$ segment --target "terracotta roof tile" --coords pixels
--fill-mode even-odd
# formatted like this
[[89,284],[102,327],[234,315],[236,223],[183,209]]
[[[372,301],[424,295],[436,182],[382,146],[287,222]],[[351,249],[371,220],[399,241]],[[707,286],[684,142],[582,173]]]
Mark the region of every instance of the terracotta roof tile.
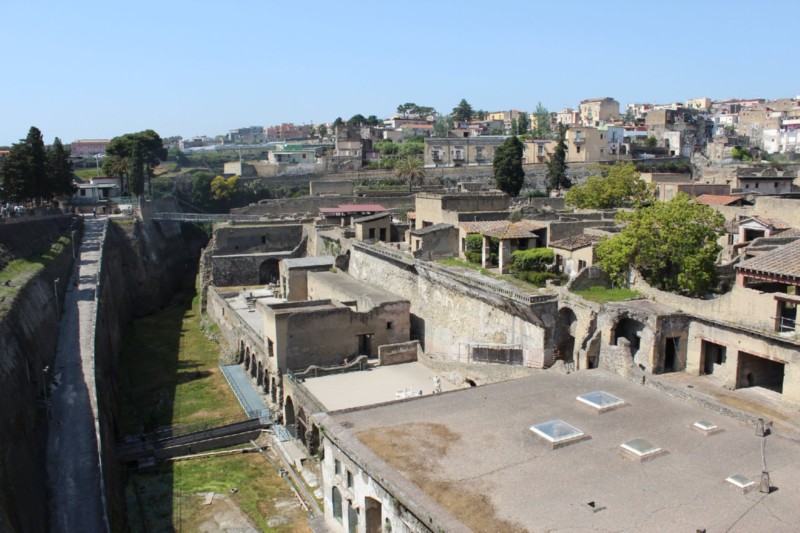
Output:
[[600,238],[594,235],[579,234],[555,241],[549,243],[548,247],[553,248],[557,248],[571,251],[593,245],[598,242]]
[[800,239],[780,247],[774,250],[756,257],[742,262],[736,268],[743,271],[750,271],[756,273],[800,278]]
[[742,198],[738,196],[704,194],[697,197],[697,201],[702,204],[709,205],[716,205],[727,206],[742,200]]

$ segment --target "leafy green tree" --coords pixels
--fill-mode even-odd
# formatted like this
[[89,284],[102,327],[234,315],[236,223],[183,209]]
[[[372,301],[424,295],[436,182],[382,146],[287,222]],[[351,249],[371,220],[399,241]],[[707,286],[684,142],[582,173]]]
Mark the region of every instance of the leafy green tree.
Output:
[[436,118],[434,122],[433,128],[435,137],[448,137],[449,133],[453,126],[453,119],[448,116],[441,115]]
[[619,213],[616,220],[625,226],[618,235],[600,242],[597,248],[597,264],[619,285],[625,285],[629,268],[636,268],[650,284],[662,290],[685,293],[695,296],[703,294],[715,288],[718,278],[715,260],[721,248],[716,241],[724,229],[724,216],[711,207],[698,203],[686,194],[680,193],[667,203],[660,202],[632,211]]
[[123,166],[123,160],[127,161],[127,175],[130,182],[128,188],[132,194],[142,194],[144,190],[145,179],[149,180],[153,177],[155,168],[159,163],[168,159],[168,153],[161,138],[154,130],[149,129],[135,133],[129,133],[113,138],[106,147],[103,169],[107,175],[125,175],[120,173],[115,174],[113,170],[119,171]]
[[731,155],[733,159],[741,161],[751,161],[752,157],[751,153],[749,149],[738,146],[734,146],[731,152]]
[[324,124],[320,124],[317,129],[318,133],[321,138],[324,138],[327,134],[327,126]]
[[548,165],[546,177],[550,189],[559,191],[563,188],[569,188],[571,183],[567,176],[566,149],[566,137],[567,127],[562,124],[558,124],[558,141]]
[[343,119],[341,117],[337,117],[332,124],[334,128],[336,128],[341,127],[344,123]]
[[416,108],[417,110],[417,104],[409,102],[404,104],[398,105],[397,109],[397,113],[401,115],[406,118],[411,114],[415,113]]
[[379,126],[380,124],[380,120],[375,116],[377,115],[370,115],[365,119],[365,124],[371,126]]
[[66,150],[60,139],[56,137],[53,144],[47,150],[47,170],[49,178],[49,187],[51,194],[58,195],[67,195],[73,193],[73,166],[69,157],[70,155],[69,150]]
[[364,116],[360,114],[356,114],[349,119],[348,118],[347,125],[352,126],[360,126],[365,124],[367,120]]
[[54,193],[52,186],[48,178],[47,155],[41,131],[35,127],[31,127],[25,139],[13,145],[8,156],[3,163],[2,170],[5,194],[9,199],[18,200],[33,199],[38,206],[44,198],[50,198]]
[[522,188],[524,182],[525,174],[522,164],[524,147],[520,141],[515,135],[505,140],[497,149],[495,153],[493,164],[494,179],[498,188],[513,197],[518,196]]
[[539,102],[534,112],[535,124],[532,130],[535,138],[542,138],[549,137],[552,131],[551,128],[551,116],[549,110]]
[[487,111],[480,109],[482,110],[475,111],[474,113],[474,117],[478,120],[485,120],[488,115]]
[[211,181],[210,185],[212,197],[216,200],[227,201],[231,200],[236,192],[239,179],[239,176],[232,176],[226,179],[224,176],[216,176]]
[[474,114],[472,106],[463,98],[458,105],[454,108],[451,114],[452,118],[456,121],[467,121],[471,120]]
[[395,173],[396,177],[408,183],[410,193],[412,189],[412,186],[417,185],[421,182],[425,175],[424,165],[423,160],[419,157],[411,156],[407,156],[397,162],[395,166]]
[[636,206],[653,200],[655,196],[655,187],[647,184],[640,178],[640,174],[632,162],[618,162],[610,166],[596,165],[592,167],[592,173],[582,185],[573,186],[565,195],[565,204],[584,209],[607,209]]
[[652,136],[648,136],[646,140],[645,141],[645,146],[649,148],[653,148],[657,146],[657,141],[656,137]]
[[424,139],[420,137],[412,137],[399,144],[398,155],[402,157],[411,157],[409,156],[421,157],[424,153]]

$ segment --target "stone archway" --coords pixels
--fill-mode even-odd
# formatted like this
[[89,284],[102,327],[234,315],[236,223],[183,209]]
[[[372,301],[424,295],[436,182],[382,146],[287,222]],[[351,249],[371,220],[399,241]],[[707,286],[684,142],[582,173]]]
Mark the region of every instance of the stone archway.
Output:
[[265,395],[269,395],[270,391],[270,377],[269,372],[267,367],[265,366],[263,370],[262,390]]
[[245,350],[245,346],[244,341],[240,341],[240,347],[237,362],[238,364],[242,364],[244,360]]
[[264,372],[263,365],[261,361],[258,361],[257,366],[257,371],[256,378],[257,384],[258,386],[262,386],[264,382],[263,380],[264,376]]
[[253,352],[251,360],[250,371],[250,376],[254,379],[258,378],[257,377],[257,353]]
[[277,399],[277,387],[276,380],[273,376],[271,383],[270,390],[270,397],[272,402],[276,404],[278,400]]
[[371,497],[367,496],[364,499],[364,507],[366,511],[365,523],[366,527],[365,529],[366,533],[380,533],[385,530],[383,527],[382,506],[380,501]]

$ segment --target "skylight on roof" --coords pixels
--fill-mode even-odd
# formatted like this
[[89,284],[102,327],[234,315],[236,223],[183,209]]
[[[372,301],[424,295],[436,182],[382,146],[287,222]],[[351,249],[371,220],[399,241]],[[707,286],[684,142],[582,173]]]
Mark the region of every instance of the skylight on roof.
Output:
[[741,474],[730,475],[726,480],[729,484],[730,483],[740,489],[744,494],[754,489],[756,485],[756,482]]
[[705,420],[701,420],[693,423],[690,427],[694,430],[703,434],[707,436],[715,434],[723,431],[723,429],[717,425],[712,422]]
[[644,461],[660,455],[666,452],[660,447],[656,446],[646,439],[641,438],[637,438],[619,445],[623,451],[625,456],[638,461]]
[[577,400],[595,409],[600,412],[603,412],[618,408],[625,404],[624,400],[620,398],[603,391],[594,391],[576,397]]
[[554,448],[563,445],[565,445],[589,437],[579,429],[561,420],[552,420],[531,426],[530,430],[540,437],[552,444]]

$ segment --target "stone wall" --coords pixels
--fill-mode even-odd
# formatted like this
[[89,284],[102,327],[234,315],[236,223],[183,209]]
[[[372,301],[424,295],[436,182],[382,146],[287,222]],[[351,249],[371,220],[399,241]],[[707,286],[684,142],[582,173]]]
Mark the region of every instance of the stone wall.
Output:
[[22,257],[36,253],[47,246],[53,241],[55,237],[68,229],[72,223],[72,216],[50,216],[48,217],[23,217],[7,219],[0,219],[0,244],[5,248],[9,258],[15,258]]
[[461,352],[467,353],[468,345],[478,343],[518,344],[522,347],[524,362],[530,366],[541,365],[552,359],[553,347],[549,333],[556,323],[557,302],[532,307],[483,290],[479,286],[471,287],[426,268],[417,262],[417,268],[375,256],[353,247],[348,270],[354,277],[383,287],[411,302],[411,335],[419,340],[425,352],[446,360],[458,360]]
[[388,209],[400,210],[414,210],[414,200],[412,196],[386,197],[340,196],[336,197],[316,196],[273,200],[263,200],[257,204],[231,210],[231,214],[266,215],[292,215],[298,213],[305,213],[311,216],[317,216],[321,207],[336,207],[341,204],[379,204]]
[[301,242],[303,234],[303,226],[299,224],[227,225],[226,225],[216,226],[214,234],[214,255],[222,255],[264,253],[292,250]]
[[397,343],[378,346],[378,354],[380,365],[384,366],[400,364],[417,361],[419,349],[419,341],[409,341],[411,342]]
[[280,260],[293,257],[291,251],[282,252],[236,255],[216,256],[212,258],[212,282],[218,287],[262,285],[269,283],[277,283],[279,276],[279,269],[278,264]]

